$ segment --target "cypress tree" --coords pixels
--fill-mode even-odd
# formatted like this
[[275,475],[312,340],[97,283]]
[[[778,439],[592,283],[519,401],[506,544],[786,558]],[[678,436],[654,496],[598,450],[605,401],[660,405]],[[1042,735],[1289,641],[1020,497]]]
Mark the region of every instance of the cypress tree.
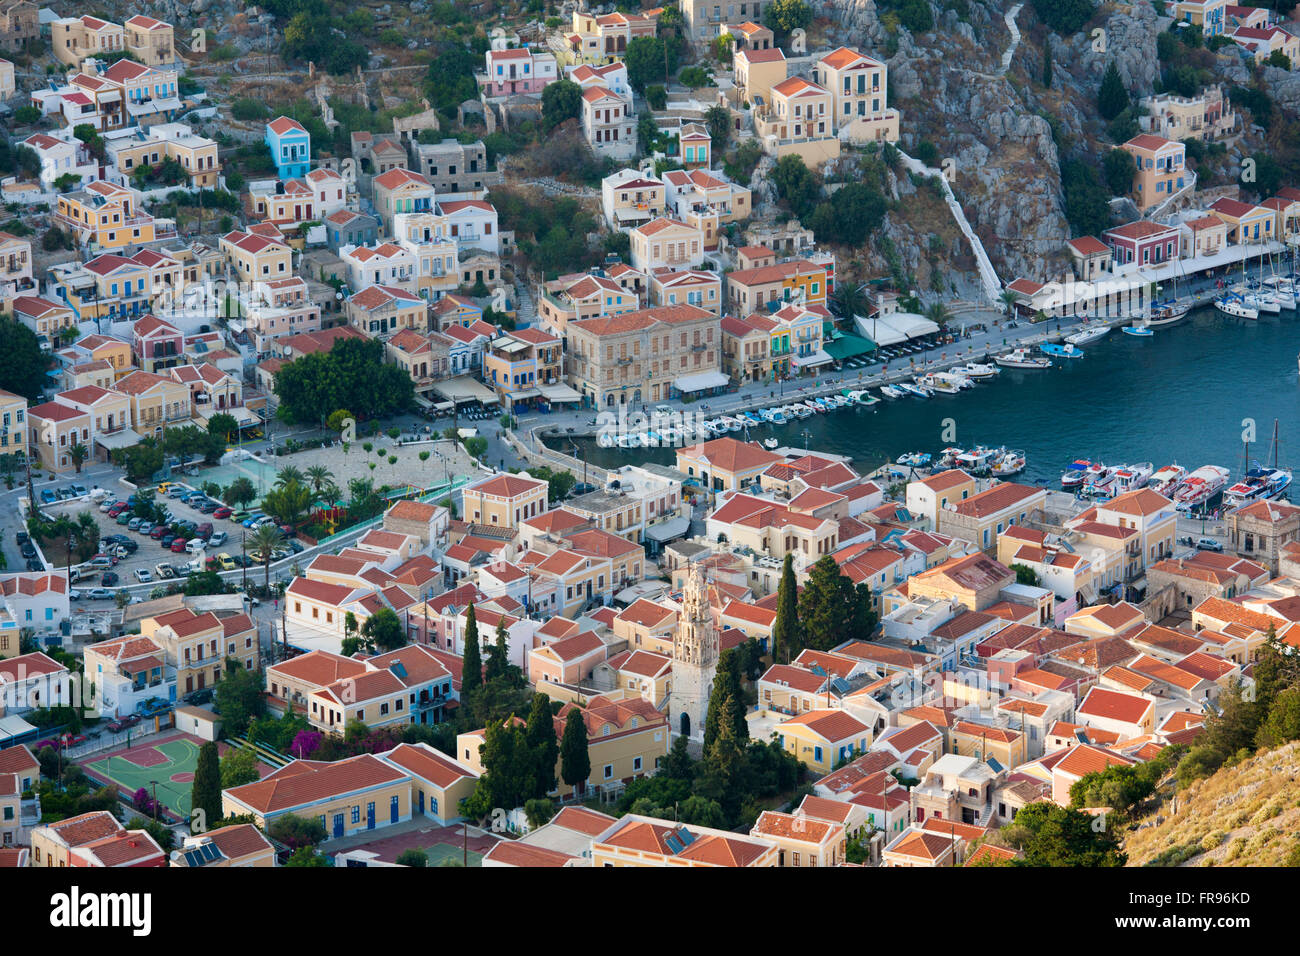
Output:
[[1114,119],[1130,105],[1128,93],[1124,86],[1115,62],[1112,60],[1108,65],[1099,89],[1098,98],[1098,109],[1103,118],[1109,121]]
[[711,689],[703,736],[703,751],[707,759],[724,723],[730,727],[732,736],[738,741],[748,740],[748,727],[745,718],[745,706],[739,671],[739,659],[734,649],[728,649],[720,655]]
[[535,783],[531,796],[544,799],[556,786],[555,772],[559,751],[549,697],[542,693],[536,693],[533,698],[532,707],[527,720],[526,740],[529,753],[536,761]]
[[589,776],[591,768],[586,727],[579,708],[575,707],[568,712],[561,747],[561,777],[564,783],[572,787],[585,783]]
[[791,554],[786,554],[778,592],[777,613],[772,630],[772,663],[783,662],[787,663],[797,657],[802,649],[802,638],[797,612],[797,585],[794,573]]
[[468,609],[464,643],[461,697],[468,699],[469,695],[480,688],[483,684],[481,650],[475,608],[472,602]]
[[210,828],[223,818],[222,805],[222,792],[219,755],[217,744],[210,741],[201,745],[191,793],[191,808],[202,810],[206,816],[205,827]]
[[495,636],[495,642],[489,650],[485,676],[486,683],[492,683],[500,680],[506,676],[508,665],[508,638],[504,626],[504,617],[500,616],[498,620]]

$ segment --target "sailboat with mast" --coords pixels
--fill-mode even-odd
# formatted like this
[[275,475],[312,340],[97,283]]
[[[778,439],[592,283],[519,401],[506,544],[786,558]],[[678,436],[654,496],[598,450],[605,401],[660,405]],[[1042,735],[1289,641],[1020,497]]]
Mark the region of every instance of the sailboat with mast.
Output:
[[[1179,300],[1177,290],[1177,274],[1173,278],[1172,298],[1153,301],[1149,307],[1144,325],[1149,329],[1156,329],[1172,326],[1184,320],[1193,308],[1194,300],[1188,298]],[[1181,261],[1178,268],[1181,269]]]
[[1243,457],[1243,477],[1224,492],[1224,504],[1229,507],[1236,507],[1258,500],[1275,500],[1284,496],[1293,479],[1292,469],[1278,467],[1278,422],[1275,418],[1271,443],[1272,465],[1261,465],[1259,461],[1249,459],[1249,441],[1245,442]]

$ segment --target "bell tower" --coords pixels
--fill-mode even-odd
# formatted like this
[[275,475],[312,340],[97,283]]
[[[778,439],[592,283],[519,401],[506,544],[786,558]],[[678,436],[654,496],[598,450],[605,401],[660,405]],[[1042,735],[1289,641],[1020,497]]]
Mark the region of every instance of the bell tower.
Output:
[[683,607],[674,636],[672,678],[669,713],[673,733],[698,740],[702,739],[709,698],[719,655],[719,635],[711,614],[705,577],[697,567],[688,572],[683,595]]

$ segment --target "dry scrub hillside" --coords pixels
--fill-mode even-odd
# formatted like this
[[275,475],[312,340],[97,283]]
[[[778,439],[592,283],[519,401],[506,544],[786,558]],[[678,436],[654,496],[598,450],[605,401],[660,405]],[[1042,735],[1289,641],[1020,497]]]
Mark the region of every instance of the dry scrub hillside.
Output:
[[1125,843],[1130,866],[1300,866],[1300,741],[1256,756],[1236,766],[1226,768],[1177,794],[1177,813],[1169,813],[1175,807],[1168,799],[1157,813],[1132,830]]

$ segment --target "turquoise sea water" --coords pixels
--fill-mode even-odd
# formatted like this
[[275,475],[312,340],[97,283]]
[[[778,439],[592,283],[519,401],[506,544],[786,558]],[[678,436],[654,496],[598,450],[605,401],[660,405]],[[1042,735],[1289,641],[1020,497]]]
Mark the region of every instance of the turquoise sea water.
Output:
[[[882,401],[872,408],[846,408],[779,427],[766,425],[750,430],[752,439],[775,437],[784,445],[804,447],[807,429],[807,447],[850,456],[864,472],[913,449],[936,452],[946,446],[1005,445],[1027,452],[1028,468],[1019,481],[1047,480],[1054,483],[1069,463],[1080,456],[1110,463],[1152,461],[1157,468],[1174,461],[1189,468],[1218,463],[1239,475],[1243,459],[1243,433],[1254,426],[1251,457],[1266,458],[1275,418],[1279,420],[1279,464],[1300,467],[1300,375],[1296,364],[1300,345],[1300,316],[1286,312],[1251,322],[1229,318],[1204,307],[1179,325],[1140,339],[1115,330],[1087,347],[1082,360],[1056,360],[1056,368],[1044,371],[1004,369],[999,377],[958,394]],[[591,441],[579,441],[590,462],[606,466],[647,461],[674,462],[672,449],[604,450]]]

